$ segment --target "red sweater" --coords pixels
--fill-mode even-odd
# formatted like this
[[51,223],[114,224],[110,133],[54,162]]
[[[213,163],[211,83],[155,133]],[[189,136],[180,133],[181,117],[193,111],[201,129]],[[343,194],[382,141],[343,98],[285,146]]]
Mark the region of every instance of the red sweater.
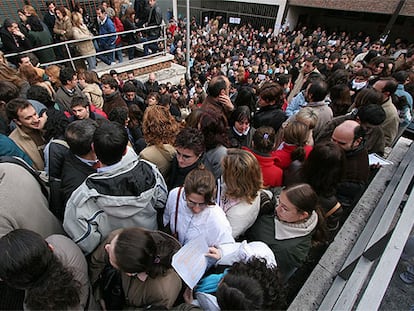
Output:
[[270,155],[266,156],[261,155],[257,154],[253,151],[246,147],[241,148],[250,152],[255,156],[258,161],[261,168],[262,173],[263,177],[263,183],[265,187],[277,187],[282,185],[283,173],[282,169],[276,166],[274,157]]
[[[291,158],[291,153],[298,147],[294,145],[289,145],[284,143],[282,149],[273,151],[271,154],[275,159],[275,161],[276,165],[282,169],[287,169],[290,165],[292,161]],[[307,158],[310,152],[313,148],[312,146],[306,145],[304,146],[305,152],[305,159]]]

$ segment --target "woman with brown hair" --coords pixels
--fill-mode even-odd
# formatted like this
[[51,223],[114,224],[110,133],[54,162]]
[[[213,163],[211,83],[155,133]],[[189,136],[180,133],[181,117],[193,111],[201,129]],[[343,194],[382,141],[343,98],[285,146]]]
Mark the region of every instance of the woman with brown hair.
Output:
[[78,75],[79,84],[82,90],[82,93],[88,98],[89,102],[97,108],[102,110],[104,102],[102,90],[99,85],[99,80],[96,72],[92,71],[87,71],[83,72],[79,72]]
[[275,158],[276,165],[283,169],[287,169],[293,161],[298,160],[302,163],[308,155],[311,150],[312,150],[312,146],[307,145],[309,134],[309,127],[305,124],[301,122],[297,121],[292,121],[286,126],[283,131],[283,141],[281,145],[278,150],[274,151],[272,154]]
[[[55,43],[63,42],[72,39],[72,23],[70,15],[70,11],[63,6],[58,6],[55,10],[56,19],[55,20],[55,24],[53,30],[54,35],[55,33]],[[66,47],[63,45],[56,47],[57,55],[58,53],[58,58],[62,59],[68,57]]]
[[[124,31],[128,31],[137,29],[136,25],[135,24],[135,11],[133,7],[128,7],[126,10],[124,15],[121,20],[124,27]],[[127,44],[128,45],[132,45],[138,43],[137,38],[137,34],[134,32],[133,32],[123,35],[123,39]],[[128,56],[129,60],[130,60],[134,59],[135,55],[135,46],[132,46],[128,48]]]
[[27,81],[30,85],[30,86],[35,85],[41,86],[47,90],[52,100],[53,100],[54,102],[56,93],[51,84],[49,81],[45,81],[40,77],[39,76],[36,71],[32,66],[21,66],[19,70],[19,76]]
[[[126,301],[124,307],[143,307],[151,305],[166,308],[171,308],[175,301],[181,289],[181,280],[177,273],[173,269],[171,264],[173,255],[181,248],[180,243],[172,237],[160,231],[152,231],[137,227],[121,229],[112,232],[108,237],[94,252],[91,257],[90,270],[91,280],[92,284],[98,284],[100,276],[106,265],[110,264],[114,268],[121,272],[121,280],[124,297],[120,298]],[[101,292],[97,292],[95,297],[98,299],[105,298]]]
[[51,65],[47,67],[46,66],[45,72],[55,91],[58,90],[61,85],[60,78],[59,79],[61,69],[59,66],[55,65]]
[[231,234],[231,227],[222,209],[214,202],[216,198],[216,185],[215,178],[211,172],[202,166],[194,169],[186,176],[183,187],[178,187],[171,190],[168,197],[163,217],[164,226],[168,226],[172,233],[176,235],[179,241],[184,245],[190,241],[200,237],[204,238],[208,246],[215,246],[230,243],[234,243],[234,239]]
[[20,92],[20,96],[21,96],[25,97],[28,89],[30,86],[28,82],[19,76],[17,71],[14,69],[2,63],[0,63],[0,80],[5,81],[11,82],[12,83],[18,87]]
[[301,266],[308,254],[313,243],[325,243],[327,235],[324,219],[320,211],[318,197],[315,192],[309,184],[302,183],[291,186],[282,190],[273,214],[260,216],[255,223],[249,230],[247,234],[249,241],[263,241],[271,248],[275,255],[277,264],[286,281],[292,275],[295,270]]
[[60,6],[55,9],[56,18],[55,23],[53,30],[56,35],[59,39],[59,41],[64,41],[68,40],[72,38],[72,23],[70,15],[70,11],[68,10],[63,6]]
[[142,127],[142,130],[147,147],[140,152],[140,157],[153,163],[157,166],[164,178],[168,180],[172,160],[176,152],[173,146],[175,139],[179,129],[179,125],[175,119],[170,113],[168,108],[158,105],[150,106],[145,110]]

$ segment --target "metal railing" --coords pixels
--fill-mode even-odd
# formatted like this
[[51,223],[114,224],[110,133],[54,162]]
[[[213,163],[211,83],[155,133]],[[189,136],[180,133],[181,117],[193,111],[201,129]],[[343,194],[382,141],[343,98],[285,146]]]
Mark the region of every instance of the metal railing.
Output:
[[[29,49],[21,52],[5,54],[6,58],[22,55],[29,53],[34,53],[38,51],[61,46],[64,46],[67,53],[68,57],[60,60],[40,64],[41,67],[46,67],[50,65],[70,62],[74,70],[76,70],[75,61],[85,59],[92,56],[97,56],[131,48],[131,47],[138,48],[147,44],[151,44],[157,42],[163,42],[163,50],[155,53],[134,58],[135,59],[143,59],[158,55],[166,55],[167,45],[166,25],[163,21],[162,25],[145,27],[121,32],[117,32],[103,35],[97,35],[90,38],[86,38],[73,40],[69,40],[44,46]],[[71,51],[70,46],[79,43],[92,40],[92,41],[107,37],[120,36],[127,34],[132,34],[136,35],[141,32],[142,33],[155,28],[160,28],[161,32],[161,36],[157,39],[140,42],[102,51],[97,52],[94,54],[74,56]]]

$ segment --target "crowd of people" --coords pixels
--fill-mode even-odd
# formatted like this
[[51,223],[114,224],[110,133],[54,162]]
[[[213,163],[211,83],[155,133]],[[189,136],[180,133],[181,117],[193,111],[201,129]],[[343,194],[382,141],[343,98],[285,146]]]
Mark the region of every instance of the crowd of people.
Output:
[[[158,45],[157,40],[161,34],[160,26],[162,22],[162,13],[155,0],[150,1],[136,1],[136,10],[131,6],[123,6],[121,12],[116,12],[110,5],[109,1],[103,1],[96,9],[96,18],[92,18],[83,4],[78,3],[74,4],[72,10],[62,5],[58,6],[52,1],[46,1],[47,12],[43,12],[43,19],[34,7],[29,4],[18,10],[19,22],[11,18],[6,18],[0,30],[0,36],[2,43],[2,50],[5,54],[18,53],[32,49],[72,40],[82,40],[76,43],[66,45],[58,45],[53,48],[40,49],[35,51],[40,63],[44,64],[73,57],[82,56],[81,60],[77,61],[77,66],[90,70],[95,70],[97,63],[97,59],[108,65],[112,65],[123,62],[123,53],[127,52],[129,61],[140,54],[133,44],[148,42],[144,46],[144,55],[158,52]],[[9,57],[9,61],[13,66],[18,66],[17,57]],[[143,31],[136,30],[143,27],[151,27],[147,30]],[[107,35],[107,36],[94,39],[95,35]],[[116,34],[124,31],[131,31],[125,34]],[[129,47],[126,49],[121,49],[124,45]]]
[[[168,32],[168,49],[178,63],[185,62],[185,48],[190,48],[191,77],[183,77],[177,85],[159,83],[156,73],[150,73],[144,83],[131,70],[123,81],[114,69],[100,77],[94,72],[95,52],[86,12],[71,13],[49,2],[49,14],[41,21],[31,6],[22,9],[27,24],[4,23],[0,36],[11,36],[15,44],[23,49],[36,24],[56,34],[53,40],[66,40],[82,33],[90,36],[88,71],[53,65],[43,68],[36,66],[42,56],[25,52],[8,59],[0,58],[0,253],[0,305],[5,308],[46,309],[100,309],[115,310],[130,307],[161,309],[249,310],[254,309],[284,309],[297,288],[293,285],[315,262],[333,239],[366,188],[376,166],[369,163],[368,154],[373,153],[386,157],[399,135],[411,121],[414,90],[414,49],[402,39],[386,45],[362,34],[330,33],[320,28],[291,30],[285,27],[278,33],[249,25],[228,25],[219,16],[203,26],[191,19],[191,47],[185,47],[185,21],[171,19]],[[209,247],[205,255],[211,264],[196,287],[190,290],[172,266],[172,259],[181,247],[202,238]],[[145,19],[135,17],[135,9],[126,5],[122,22],[132,29]],[[97,11],[100,27],[109,21],[110,9],[100,5]],[[155,0],[149,0],[150,17]],[[11,289],[24,290],[19,297]],[[112,53],[105,62],[112,64]]]

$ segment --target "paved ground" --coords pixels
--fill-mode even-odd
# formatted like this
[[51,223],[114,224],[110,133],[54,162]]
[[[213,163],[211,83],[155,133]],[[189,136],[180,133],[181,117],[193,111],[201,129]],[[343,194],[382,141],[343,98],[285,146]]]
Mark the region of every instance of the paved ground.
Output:
[[[409,310],[412,306],[414,311],[414,284],[408,285],[401,281],[399,274],[404,271],[408,263],[401,258],[395,271],[392,279],[386,292],[381,305],[379,309],[384,311],[389,310]],[[414,234],[414,227],[411,233]],[[414,264],[414,257],[413,262]]]

